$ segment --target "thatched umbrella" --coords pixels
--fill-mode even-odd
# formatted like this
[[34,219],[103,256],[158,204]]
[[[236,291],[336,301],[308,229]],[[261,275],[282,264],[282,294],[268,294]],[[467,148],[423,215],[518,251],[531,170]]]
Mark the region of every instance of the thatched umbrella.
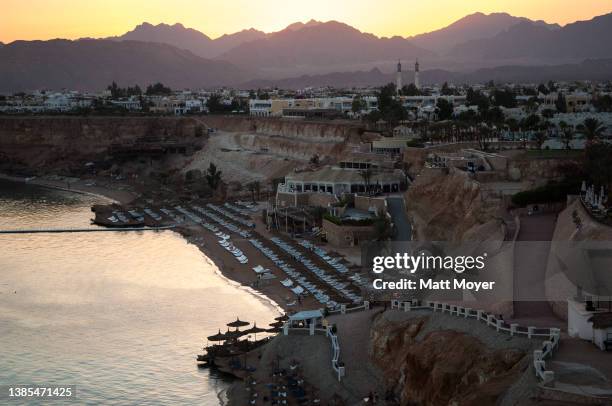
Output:
[[285,314],[277,317],[275,317],[275,320],[280,321],[282,322],[287,321],[289,320],[289,316]]
[[239,318],[237,318],[236,321],[228,323],[227,324],[228,327],[235,327],[237,328],[246,326],[250,324],[249,322],[239,320]]
[[277,321],[277,322],[270,323],[269,325],[272,327],[279,327],[279,328],[283,326],[285,323],[281,321]]
[[230,331],[228,327],[228,331],[224,334],[228,337],[226,338],[238,338],[245,335],[246,334],[244,331],[240,331],[237,329],[233,331]]
[[256,323],[254,323],[252,327],[248,329],[243,331],[246,334],[254,334],[255,336],[255,341],[257,340],[256,338],[256,334],[259,333],[266,332],[267,330],[256,326]]
[[227,337],[225,334],[220,332],[220,329],[218,333],[207,337],[208,340],[211,341],[224,341]]

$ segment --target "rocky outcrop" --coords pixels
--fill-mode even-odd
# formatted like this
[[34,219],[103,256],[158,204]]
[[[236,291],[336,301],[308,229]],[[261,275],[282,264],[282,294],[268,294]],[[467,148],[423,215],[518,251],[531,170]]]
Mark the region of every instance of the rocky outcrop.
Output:
[[455,241],[488,239],[504,240],[504,232],[499,214],[503,206],[500,202],[488,200],[483,197],[479,183],[469,178],[468,174],[458,171],[454,171],[450,173],[443,169],[431,169],[425,168],[415,180],[406,194],[406,204],[408,213],[411,218],[417,239],[435,241]]
[[297,159],[309,159],[316,154],[322,158],[329,157],[339,157],[348,147],[352,143],[357,143],[361,140],[363,131],[361,126],[344,122],[340,123],[267,118],[217,116],[207,116],[203,120],[208,126],[225,131],[235,133],[238,141],[243,147],[271,152]]
[[29,170],[65,168],[77,165],[81,166],[85,161],[103,159],[105,154],[113,144],[126,145],[144,137],[159,139],[172,139],[178,141],[194,140],[195,129],[199,124],[194,120],[187,118],[163,117],[37,117],[0,117],[0,154],[3,165],[2,170],[25,168]]
[[525,351],[511,348],[499,349],[490,349],[476,337],[456,330],[435,330],[427,332],[424,327],[428,320],[428,315],[403,321],[390,321],[381,316],[374,322],[371,332],[370,356],[373,361],[383,372],[387,387],[391,390],[402,405],[483,405],[496,404],[505,392],[520,376],[524,368]]

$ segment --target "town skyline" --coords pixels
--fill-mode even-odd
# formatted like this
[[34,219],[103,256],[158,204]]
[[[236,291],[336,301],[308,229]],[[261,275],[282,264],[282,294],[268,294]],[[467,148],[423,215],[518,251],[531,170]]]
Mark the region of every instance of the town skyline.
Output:
[[[371,33],[379,37],[409,37],[441,29],[466,16],[478,12],[486,14],[503,13],[562,26],[576,21],[587,20],[610,11],[610,6],[598,1],[586,1],[578,8],[568,1],[553,1],[545,0],[536,2],[474,1],[467,4],[444,0],[433,5],[391,0],[383,0],[374,11],[369,3],[338,1],[324,7],[318,0],[306,11],[287,6],[277,0],[255,5],[239,0],[231,10],[216,3],[185,0],[177,2],[180,6],[173,9],[156,6],[157,0],[147,2],[133,1],[126,5],[114,0],[103,2],[96,1],[83,3],[72,0],[61,0],[63,7],[38,0],[26,3],[10,0],[5,3],[0,25],[5,28],[0,33],[0,42],[9,43],[18,40],[46,40],[58,38],[73,39],[88,37],[100,38],[120,35],[145,22],[153,24],[180,24],[199,31],[213,38],[253,28],[268,33],[279,31],[296,22],[306,22],[312,19],[320,21],[338,21],[352,26],[365,33]],[[109,7],[109,3],[114,3],[115,7]]]

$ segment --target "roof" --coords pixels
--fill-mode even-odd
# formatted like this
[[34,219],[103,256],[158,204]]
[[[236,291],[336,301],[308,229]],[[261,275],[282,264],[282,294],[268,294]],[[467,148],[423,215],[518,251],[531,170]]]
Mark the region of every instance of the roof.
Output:
[[593,328],[598,329],[603,329],[607,328],[612,327],[612,312],[606,312],[604,313],[598,313],[593,315],[589,320],[593,324]]
[[319,310],[310,310],[306,311],[301,311],[295,314],[290,316],[289,319],[290,321],[309,320],[315,318],[321,318],[323,317],[323,313]]
[[[315,171],[310,171],[288,174],[285,179],[293,181],[312,182],[343,183],[364,183],[363,176],[356,170],[328,167]],[[400,181],[403,179],[398,174],[387,172],[376,172],[371,175],[370,183],[375,185],[377,181]]]

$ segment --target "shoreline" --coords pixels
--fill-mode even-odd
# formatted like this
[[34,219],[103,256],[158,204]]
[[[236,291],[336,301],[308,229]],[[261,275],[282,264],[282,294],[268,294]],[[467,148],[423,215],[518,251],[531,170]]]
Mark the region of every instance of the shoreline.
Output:
[[[205,257],[214,265],[216,274],[225,279],[227,283],[236,286],[270,305],[276,311],[281,314],[289,310],[288,306],[283,305],[283,296],[269,289],[256,289],[247,281],[248,275],[241,269],[236,269],[237,265],[231,264],[219,257],[224,250],[217,246],[215,237],[205,229],[194,225],[189,227],[178,227],[171,230],[179,235],[189,244],[195,245]],[[133,192],[113,190],[107,187],[97,186],[88,187],[80,181],[72,183],[69,188],[65,187],[65,182],[38,178],[29,180],[25,177],[15,176],[0,173],[0,180],[18,183],[22,183],[74,193],[88,195],[100,198],[116,204],[128,204],[138,198]],[[255,255],[253,259],[259,259],[259,255]],[[249,268],[253,265],[247,265]],[[200,243],[203,239],[204,243]]]
[[[58,180],[54,180],[35,177],[31,178],[0,173],[0,180],[3,180],[16,183],[23,183],[53,189],[92,196],[108,200],[112,203],[121,204],[127,204],[139,197],[133,192],[119,190],[115,190],[105,186],[87,186],[84,180],[80,180],[71,183]],[[69,187],[65,187],[68,183]]]

